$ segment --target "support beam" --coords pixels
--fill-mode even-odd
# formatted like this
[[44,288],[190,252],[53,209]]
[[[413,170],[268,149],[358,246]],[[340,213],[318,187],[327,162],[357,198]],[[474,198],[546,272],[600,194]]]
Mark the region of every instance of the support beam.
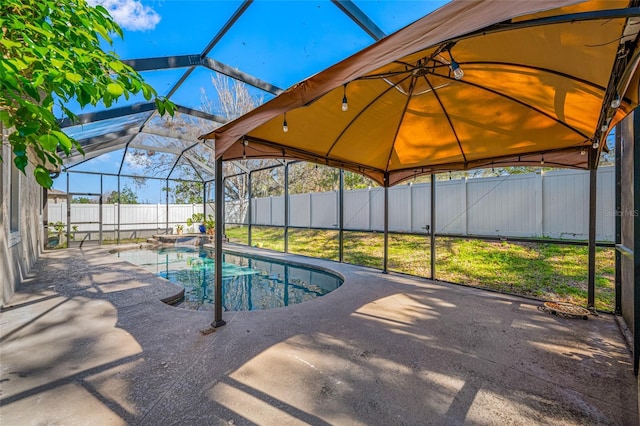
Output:
[[[81,114],[77,115],[77,121],[73,121],[68,118],[58,120],[60,127],[64,128],[72,126],[128,116],[144,112],[156,112],[156,106],[154,102],[145,102],[123,107],[113,108],[107,110]],[[179,105],[176,105],[176,111],[189,115],[224,124],[228,121],[223,117]]]
[[[621,131],[621,127],[619,123],[614,127],[615,135],[615,222],[615,242],[616,246],[622,245],[622,219],[621,215],[622,185],[622,163],[621,150],[622,146]],[[621,297],[622,287],[622,277],[621,260],[622,254],[616,248],[615,253],[615,277],[614,292],[615,296],[614,315],[622,315],[622,302]]]
[[[203,206],[203,222],[206,221],[207,215],[206,216],[207,198],[207,190],[206,192],[207,183],[205,182],[203,182],[203,194],[202,192],[203,200],[202,198]],[[218,225],[219,227],[219,222]]]
[[385,184],[384,189],[384,246],[383,273],[388,273],[388,235],[389,213],[389,189],[388,185],[389,177],[389,173],[385,172],[384,180]]
[[200,55],[202,59],[209,53],[228,31],[232,28],[235,23],[242,15],[250,5],[253,0],[244,0],[234,13],[229,19],[221,28],[208,44],[203,50]]
[[223,214],[224,195],[223,172],[223,162],[220,157],[215,163],[215,220],[218,225],[215,228],[215,255],[214,264],[215,268],[214,287],[214,321],[210,324],[214,328],[223,326],[227,323],[222,319],[222,285],[223,281],[222,264],[222,253],[223,227],[219,225],[223,223],[224,219]]
[[289,212],[289,164],[284,165],[284,252],[288,254],[289,228],[289,221],[290,217]]
[[[595,312],[595,269],[596,247],[596,220],[597,206],[596,202],[597,178],[597,170],[595,167],[590,169],[589,200],[589,212],[588,235],[588,281],[587,285],[588,293],[588,298],[587,309]],[[590,155],[597,155],[599,151],[595,150],[590,150]]]
[[185,68],[194,66],[203,65],[203,62],[200,54],[194,54],[190,55],[184,55],[170,56],[147,58],[123,59],[122,62],[131,67],[138,72],[180,68]]
[[168,177],[165,181],[165,228],[165,232],[168,232],[169,226],[169,180]]
[[118,201],[117,210],[117,216],[118,214],[117,223],[117,239],[116,237],[117,244],[120,244],[120,239],[121,217],[121,194],[120,196],[121,190],[121,178],[119,174],[118,173],[117,180]]
[[113,108],[107,110],[81,114],[77,115],[77,121],[73,121],[68,118],[57,120],[61,128],[82,124],[127,116],[139,113],[154,111],[156,110],[156,106],[154,102],[145,102],[123,107]]
[[359,26],[370,36],[377,41],[387,36],[367,15],[350,0],[332,0],[333,3],[344,13]]
[[177,104],[175,110],[181,113],[211,121],[219,123],[224,124],[228,122],[228,120],[221,116],[194,109],[178,105]]
[[[633,220],[633,260],[634,264],[633,283],[633,314],[634,318],[633,325],[633,366],[634,374],[638,377],[640,360],[640,215],[634,215]],[[633,204],[634,212],[640,211],[640,113],[636,110],[633,115],[633,136],[634,140],[633,147]]]
[[339,262],[342,263],[344,262],[344,201],[344,169],[340,169],[339,180],[339,237]]
[[214,71],[262,90],[277,96],[284,91],[282,89],[246,73],[233,68],[227,65],[210,58],[204,58],[202,65]]
[[431,173],[430,209],[430,278],[434,281],[436,278],[436,209],[436,175]]
[[70,156],[63,158],[65,170],[75,167],[101,155],[116,151],[129,144],[136,136],[135,134],[126,136],[93,146],[83,146],[83,148],[86,152],[86,154],[82,154],[74,150]]
[[251,202],[252,194],[252,172],[248,172],[248,180],[247,184],[248,186],[247,190],[248,196],[247,216],[248,224],[248,246],[252,247],[252,200]]

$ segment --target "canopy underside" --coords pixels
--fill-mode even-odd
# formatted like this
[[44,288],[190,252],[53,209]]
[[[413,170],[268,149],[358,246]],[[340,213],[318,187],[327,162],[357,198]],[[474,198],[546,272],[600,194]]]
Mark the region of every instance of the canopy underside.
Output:
[[[592,1],[524,16],[517,12],[531,12],[531,2],[476,1],[453,2],[360,53],[297,85],[250,113],[205,136],[216,139],[217,155],[226,160],[256,157],[279,157],[305,159],[362,173],[383,184],[392,185],[417,174],[482,167],[538,165],[581,168],[595,167],[608,131],[638,105],[637,47],[638,13],[627,1]],[[515,19],[498,24],[488,18],[499,15],[507,3]],[[407,44],[421,42],[426,46],[409,54],[393,57],[394,52],[404,52]],[[393,59],[367,70],[365,64],[382,62],[383,58]],[[621,97],[620,107],[610,105],[617,95]],[[459,80],[454,73],[457,66],[465,73]],[[284,112],[289,132],[283,132]],[[543,2],[563,6],[569,2]],[[349,107],[346,112],[341,107],[344,99]],[[444,30],[441,26],[443,22],[453,23]],[[459,32],[451,34],[451,26]]]

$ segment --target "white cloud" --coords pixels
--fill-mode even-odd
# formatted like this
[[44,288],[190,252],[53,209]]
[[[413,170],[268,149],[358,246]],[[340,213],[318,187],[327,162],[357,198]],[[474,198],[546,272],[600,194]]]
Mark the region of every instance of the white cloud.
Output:
[[154,29],[161,19],[160,15],[150,7],[143,5],[141,1],[137,0],[89,0],[88,3],[94,6],[99,4],[106,8],[115,20],[122,28],[133,31],[144,31]]

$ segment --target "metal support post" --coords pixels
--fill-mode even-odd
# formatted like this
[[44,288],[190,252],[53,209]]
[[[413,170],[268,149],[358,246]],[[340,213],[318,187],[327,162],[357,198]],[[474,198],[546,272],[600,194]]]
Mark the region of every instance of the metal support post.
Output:
[[[597,206],[596,201],[597,177],[597,170],[594,165],[590,170],[589,197],[588,252],[588,301],[587,308],[592,311],[595,311],[595,267],[596,245],[596,210]],[[597,150],[590,150],[590,155],[597,155]],[[592,165],[596,163],[591,160]]]
[[169,181],[170,180],[166,179],[165,192],[165,232],[169,233],[168,232],[169,224]]
[[384,250],[383,269],[383,273],[388,273],[388,235],[389,213],[389,197],[388,192],[389,190],[388,185],[389,175],[387,171],[384,177],[384,232]]
[[[214,328],[223,326],[227,323],[222,319],[222,304],[223,299],[222,288],[223,277],[222,270],[222,240],[223,238],[221,226],[215,226],[215,255],[214,264],[215,268],[214,285],[214,320],[211,325]],[[218,224],[223,223],[223,209],[219,207],[224,203],[224,189],[222,168],[223,164],[222,158],[217,158],[215,164],[215,219]]]
[[203,182],[203,223],[206,221],[207,217],[206,211],[207,203],[207,197],[206,186],[206,182]]
[[103,188],[103,176],[101,173],[100,178],[100,186],[99,207],[99,245],[102,245],[103,237],[103,196],[102,194],[104,193]]
[[248,175],[248,204],[247,208],[248,226],[248,246],[252,246],[252,200],[251,202],[252,194],[252,172],[249,172]]
[[339,262],[342,263],[344,262],[344,205],[344,169],[340,169],[339,180],[339,229]]
[[436,210],[436,175],[431,173],[430,210],[430,277],[432,280],[436,279]]
[[633,213],[633,259],[634,263],[633,284],[633,314],[634,318],[633,325],[633,367],[634,373],[637,377],[639,371],[640,355],[640,215],[634,213],[640,211],[640,114],[637,110],[633,115],[633,136],[634,140],[633,147]]
[[[67,212],[66,217],[67,215],[66,224],[66,236],[67,248],[71,247],[69,243],[70,241],[70,231],[71,213],[71,209],[72,197],[69,195],[70,191],[70,175],[68,172],[66,178],[67,188]],[[59,244],[61,243],[59,240]]]
[[290,164],[288,162],[284,167],[284,252],[287,253],[289,252],[288,248],[289,236],[289,219],[290,221],[289,212],[289,168]]
[[118,175],[117,182],[118,197],[117,214],[118,217],[117,222],[117,244],[120,244],[120,240],[121,214],[121,195],[120,197],[121,182],[120,175]]
[[[622,228],[621,207],[622,184],[621,155],[621,132],[620,123],[614,127],[615,135],[615,221],[615,242],[617,248],[622,242]],[[621,290],[622,277],[621,274],[621,254],[619,250],[614,249],[615,257],[615,302],[614,311],[615,315],[622,315]]]

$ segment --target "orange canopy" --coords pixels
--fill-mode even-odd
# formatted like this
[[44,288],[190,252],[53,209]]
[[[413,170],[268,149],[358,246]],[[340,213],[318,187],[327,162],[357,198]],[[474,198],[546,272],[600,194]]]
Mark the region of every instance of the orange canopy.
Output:
[[[580,2],[563,0],[519,1],[488,0],[454,1],[353,56],[297,84],[269,102],[200,138],[215,139],[216,155],[226,160],[257,157],[297,158],[360,172],[385,185],[392,185],[417,174],[491,166],[528,165],[587,168],[596,166],[599,152],[610,129],[638,104],[638,37],[640,9],[631,7],[628,0],[603,0]],[[282,131],[285,120],[289,131]]]

